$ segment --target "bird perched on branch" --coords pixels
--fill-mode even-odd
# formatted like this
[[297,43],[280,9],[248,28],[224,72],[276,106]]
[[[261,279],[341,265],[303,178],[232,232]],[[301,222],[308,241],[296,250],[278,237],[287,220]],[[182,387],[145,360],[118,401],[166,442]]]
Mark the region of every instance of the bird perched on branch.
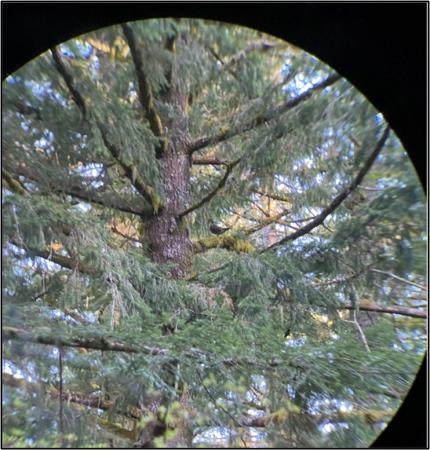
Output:
[[209,222],[209,229],[211,232],[212,233],[216,235],[220,235],[224,233],[230,229],[230,227],[222,227],[218,225],[216,225],[211,219]]

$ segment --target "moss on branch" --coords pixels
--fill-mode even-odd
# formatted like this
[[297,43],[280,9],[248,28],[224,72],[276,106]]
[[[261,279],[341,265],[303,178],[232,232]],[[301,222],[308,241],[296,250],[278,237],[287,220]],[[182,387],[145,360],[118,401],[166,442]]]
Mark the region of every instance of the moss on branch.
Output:
[[200,239],[194,242],[194,253],[201,253],[211,249],[217,248],[221,248],[234,251],[238,253],[251,253],[254,249],[253,245],[250,242],[231,235],[223,235],[221,236],[212,236],[202,239]]
[[19,181],[13,178],[13,176],[7,171],[3,167],[1,171],[2,175],[3,180],[4,179],[6,187],[10,189],[13,192],[21,195],[25,195],[28,193]]

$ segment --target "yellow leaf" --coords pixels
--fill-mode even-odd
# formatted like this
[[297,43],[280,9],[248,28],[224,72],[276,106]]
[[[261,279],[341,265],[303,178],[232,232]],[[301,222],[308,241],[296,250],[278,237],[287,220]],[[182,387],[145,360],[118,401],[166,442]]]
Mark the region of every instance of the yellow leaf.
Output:
[[50,244],[50,248],[55,252],[57,252],[63,248],[63,247],[62,243],[58,242],[54,242]]
[[90,38],[88,38],[87,41],[88,43],[98,50],[103,52],[106,53],[110,53],[110,46],[104,42],[101,41],[96,39]]

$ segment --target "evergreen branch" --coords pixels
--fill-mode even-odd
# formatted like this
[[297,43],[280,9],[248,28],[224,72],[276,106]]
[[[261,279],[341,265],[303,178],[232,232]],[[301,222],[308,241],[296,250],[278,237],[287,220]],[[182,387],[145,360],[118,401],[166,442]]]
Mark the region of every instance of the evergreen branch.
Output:
[[29,247],[20,243],[13,239],[10,239],[10,242],[15,246],[23,250],[25,250],[29,257],[34,256],[43,258],[70,270],[74,270],[79,269],[79,271],[86,273],[93,273],[95,270],[88,268],[83,268],[78,259],[65,256],[55,253],[51,250],[41,250]]
[[[160,205],[160,200],[152,187],[145,184],[138,173],[135,166],[126,164],[120,159],[120,151],[107,137],[107,130],[101,121],[97,121],[97,126],[101,134],[102,138],[104,144],[111,154],[124,170],[127,177],[136,189],[151,206],[156,213]],[[86,107],[84,98],[76,88],[72,75],[68,72],[60,56],[54,47],[51,51],[57,69],[63,78],[71,94],[74,101],[80,110],[84,119],[86,119]]]
[[[46,332],[30,332],[13,327],[2,326],[2,339],[7,340],[16,340],[38,344],[68,347],[75,348],[83,348],[91,350],[121,352],[122,353],[140,353],[155,356],[163,355],[164,356],[171,354],[173,360],[177,363],[177,358],[173,355],[169,349],[145,345],[131,345],[117,341],[111,336],[106,337],[101,335],[93,336],[66,336],[57,334],[53,335],[46,334]],[[261,361],[245,357],[243,358],[229,358],[217,359],[217,364],[221,364],[227,367],[242,365],[262,368],[269,367],[276,367],[286,362],[279,359],[273,358],[267,361]],[[194,347],[185,352],[181,356],[205,361],[216,356],[208,352],[202,351]]]
[[[248,417],[238,420],[216,402],[214,397],[210,393],[209,397],[216,407],[224,410],[228,416],[232,419],[236,426],[262,428],[266,427],[272,423],[279,423],[281,419],[286,419],[288,414],[294,414],[293,412],[289,412],[282,409],[277,413],[273,413],[255,417]],[[87,395],[82,393],[66,391],[62,395],[64,401],[102,410],[107,411],[111,410],[114,406],[114,402],[97,395]],[[24,390],[29,393],[37,393],[41,391],[39,384],[20,378],[18,378],[8,373],[2,372],[2,382],[7,386]],[[142,416],[142,410],[131,406],[127,411],[119,412],[121,414],[132,419],[140,419]],[[390,414],[390,412],[384,411],[353,411],[347,415],[368,415],[373,413],[374,416],[380,416]],[[382,395],[397,399],[401,398],[400,394],[392,390],[376,391],[371,390],[372,394]],[[50,398],[55,399],[60,396],[58,389],[51,386],[46,390]],[[346,417],[346,413],[333,413],[331,419],[339,421],[345,421]],[[327,414],[321,414],[313,417],[321,420],[327,420]],[[130,434],[126,437],[132,438]]]
[[125,174],[135,188],[151,206],[155,213],[157,213],[161,206],[161,200],[153,187],[145,183],[140,175],[137,171],[137,168],[132,164],[126,164],[120,157],[120,149],[107,138],[107,131],[104,125],[100,122],[97,123],[104,143],[106,147],[114,158],[122,168],[124,170]]
[[[161,97],[167,99],[172,87],[173,79],[173,61],[166,73],[167,84],[162,86],[161,85],[160,94]],[[176,46],[177,34],[167,37],[165,44],[165,49],[173,54],[176,52]]]
[[48,298],[47,294],[52,286],[48,286],[47,288],[39,292],[32,296],[32,300],[36,300],[40,298],[49,306],[56,309],[60,309],[65,315],[71,318],[77,322],[83,325],[88,325],[90,322],[85,318],[75,311],[70,309],[66,307],[59,307],[55,300]]
[[61,398],[66,401],[86,406],[88,407],[100,409],[104,411],[111,409],[113,406],[113,402],[109,400],[105,400],[99,396],[85,396],[84,394],[68,392],[60,393],[59,391],[51,389],[49,393],[52,398]]
[[199,369],[197,369],[196,372],[200,380],[200,384],[203,388],[206,394],[215,408],[220,410],[224,412],[232,421],[236,426],[240,427],[242,424],[226,409],[218,402],[217,401],[212,394],[205,384],[203,379],[200,373]]
[[[154,211],[137,199],[128,199],[121,195],[111,192],[106,192],[100,193],[96,191],[87,191],[76,184],[72,187],[62,186],[52,186],[52,191],[58,193],[67,195],[91,203],[110,208],[142,217],[151,217]],[[12,168],[10,164],[4,163],[8,168],[12,177],[12,173],[23,176],[35,183],[46,183],[46,178],[33,169],[21,164]],[[2,174],[3,176],[3,167]]]
[[370,169],[373,163],[381,151],[388,137],[390,129],[387,126],[383,134],[361,169],[353,180],[350,185],[338,194],[327,207],[310,222],[296,231],[271,245],[261,250],[261,252],[265,252],[285,243],[296,239],[308,233],[315,228],[322,224],[327,217],[329,215],[337,209],[342,203],[357,187]]
[[89,337],[67,337],[63,335],[48,335],[44,333],[31,333],[21,329],[10,327],[2,327],[2,338],[6,340],[14,339],[17,340],[41,344],[68,347],[75,347],[105,351],[112,351],[130,353],[136,353],[139,351],[137,348],[118,342],[113,341],[101,336]]
[[138,199],[134,200],[126,199],[121,195],[111,192],[106,192],[101,195],[97,193],[83,190],[75,187],[75,188],[67,190],[61,190],[57,189],[56,191],[68,195],[75,198],[119,211],[136,215],[140,217],[147,218],[153,216],[153,210],[145,204],[138,205]]
[[91,350],[110,351],[128,353],[141,353],[154,356],[163,355],[170,353],[168,349],[144,345],[135,346],[116,341],[110,336],[106,337],[98,335],[96,336],[79,336],[49,335],[45,333],[31,333],[24,330],[12,327],[2,327],[2,338],[6,340],[14,339],[22,341],[48,345],[78,348],[83,348]]
[[15,388],[22,389],[30,393],[36,393],[39,389],[39,385],[36,383],[28,381],[24,378],[18,378],[6,372],[2,372],[2,383],[10,387]]
[[[384,419],[390,419],[392,415],[392,411],[385,409],[379,410],[355,410],[343,412],[344,411],[336,411],[328,413],[322,413],[309,415],[309,417],[312,421],[335,422],[344,422],[348,420],[348,418],[355,417],[361,417],[367,420],[377,422]],[[261,428],[273,424],[279,424],[287,420],[289,415],[295,415],[299,414],[303,416],[304,412],[297,413],[280,407],[280,410],[273,413],[262,416],[251,417],[244,420],[242,426]],[[390,395],[381,392],[377,394]]]
[[262,213],[266,218],[270,217],[270,216],[269,212],[265,211],[262,206],[259,205],[258,202],[255,201],[251,199],[250,201],[252,205]]
[[329,280],[323,281],[316,281],[318,282],[312,284],[313,287],[329,286],[342,283],[346,283],[346,282],[356,278],[364,274],[372,265],[376,264],[376,261],[374,261],[369,264],[368,264],[360,270],[351,274],[351,275],[335,278]]
[[[83,274],[90,275],[98,275],[100,272],[94,266],[90,266],[84,263],[76,257],[74,258],[66,257],[53,252],[52,249],[47,251],[30,248],[23,242],[20,243],[14,239],[10,239],[10,242],[15,246],[25,251],[30,256],[37,256],[57,264],[64,268],[74,271],[77,271]],[[69,310],[65,308],[64,312],[76,320],[81,322],[82,320],[73,315]],[[139,291],[130,279],[129,282],[130,284],[138,293]]]
[[384,274],[404,283],[417,287],[422,290],[427,291],[427,287],[423,285],[419,284],[403,278],[390,272],[377,269],[371,269],[372,273],[373,272]]
[[[380,305],[373,303],[363,303],[357,305],[359,310],[367,311],[371,312],[380,313],[396,314],[410,317],[426,319],[428,314],[424,311],[417,311],[416,309],[412,308],[397,306],[386,306]],[[338,308],[340,309],[353,310],[357,309],[355,305],[346,305]]]
[[262,50],[264,52],[273,49],[277,45],[269,43],[265,41],[258,41],[256,42],[251,42],[247,47],[235,54],[236,55],[231,56],[229,60],[225,62],[213,47],[206,45],[205,47],[214,58],[221,64],[221,68],[216,72],[208,77],[202,82],[198,86],[194,93],[195,99],[202,92],[203,88],[209,84],[215,77],[219,77],[222,71],[226,71],[232,75],[236,80],[240,81],[237,74],[231,69],[240,62],[245,60],[248,55],[254,51],[258,51]]
[[286,112],[294,108],[312,96],[316,92],[321,90],[333,84],[341,78],[340,75],[335,74],[330,76],[326,79],[314,85],[306,91],[266,112],[254,119],[246,123],[231,127],[227,127],[223,129],[216,135],[208,137],[204,137],[196,140],[188,146],[189,153],[192,154],[196,151],[200,150],[210,145],[214,145],[232,138],[244,132],[246,132],[266,123]]
[[226,182],[234,167],[240,162],[241,158],[239,158],[235,161],[234,161],[228,165],[224,175],[220,181],[215,189],[208,194],[198,202],[177,215],[178,219],[182,219],[185,216],[192,212],[201,207],[206,203],[207,203],[224,187]]
[[[138,47],[134,33],[130,25],[125,23],[121,25],[126,40],[130,49],[138,83],[138,97],[146,118],[149,122],[151,130],[156,137],[163,138],[163,130],[161,120],[155,108],[152,92],[145,72],[141,54],[138,49]],[[163,144],[156,149],[157,158],[160,158],[167,147],[167,142],[163,140]]]
[[399,393],[393,390],[380,390],[382,391],[374,390],[373,389],[368,391],[373,394],[386,396],[395,399],[402,399],[402,395]]
[[79,109],[84,119],[86,118],[86,108],[85,101],[83,97],[80,92],[76,89],[75,84],[73,78],[66,68],[56,48],[51,48],[51,52],[54,62],[56,68],[65,81],[66,85],[70,92],[75,103]]
[[[55,399],[61,397],[65,401],[78,404],[89,407],[100,409],[104,411],[111,410],[114,406],[114,402],[110,400],[107,400],[98,395],[91,395],[75,392],[65,391],[62,393],[53,386],[49,386],[46,390],[50,398]],[[25,379],[16,377],[8,373],[4,372],[2,374],[2,382],[6,385],[14,388],[18,388],[26,391],[30,393],[36,393],[41,391],[39,383],[31,382]],[[130,408],[130,412],[124,413],[125,416],[137,419],[139,419],[142,415],[141,411],[137,408]]]

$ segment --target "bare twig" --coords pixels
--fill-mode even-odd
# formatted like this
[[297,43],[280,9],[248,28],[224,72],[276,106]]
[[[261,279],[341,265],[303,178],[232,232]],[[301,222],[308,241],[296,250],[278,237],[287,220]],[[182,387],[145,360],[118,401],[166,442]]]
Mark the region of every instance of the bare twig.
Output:
[[241,158],[240,158],[235,161],[229,164],[226,171],[224,175],[219,182],[216,188],[208,194],[198,202],[185,210],[178,215],[178,219],[182,218],[192,212],[201,207],[206,203],[210,201],[224,186],[230,174],[235,166],[240,162]]
[[417,287],[423,291],[427,291],[427,287],[423,285],[416,283],[401,277],[390,272],[378,269],[371,269],[372,273],[373,272],[384,274],[404,283]]
[[350,275],[332,279],[331,280],[323,281],[319,281],[313,284],[314,287],[330,286],[333,285],[347,282],[358,277],[362,275],[374,264],[375,264],[375,261],[367,265],[359,271],[355,272]]
[[220,404],[216,400],[211,393],[205,384],[203,380],[199,370],[196,371],[196,372],[200,380],[200,385],[202,386],[214,407],[221,410],[222,411],[229,417],[236,426],[241,427],[242,425],[231,413]]
[[283,217],[289,214],[289,210],[282,210],[281,212],[274,216],[270,216],[263,220],[259,222],[256,226],[249,229],[242,231],[247,235],[249,235],[254,233],[276,222],[277,222]]
[[365,335],[357,319],[357,312],[354,308],[353,315],[353,321],[345,320],[345,322],[350,322],[354,324],[354,325],[357,329],[361,339],[366,349],[366,351],[370,353],[371,351],[368,345],[368,343]]

